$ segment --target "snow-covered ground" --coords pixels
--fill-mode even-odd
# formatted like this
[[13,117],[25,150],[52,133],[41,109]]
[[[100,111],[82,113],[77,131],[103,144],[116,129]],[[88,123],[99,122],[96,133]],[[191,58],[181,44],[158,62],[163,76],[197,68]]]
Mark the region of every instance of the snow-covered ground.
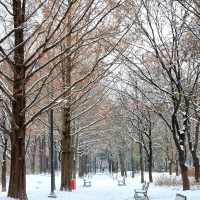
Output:
[[[140,180],[140,176],[138,174],[134,179],[130,178],[126,178],[126,186],[118,186],[117,180],[113,180],[111,176],[104,174],[97,174],[91,178],[92,186],[90,187],[83,187],[83,179],[78,179],[76,184],[77,186],[75,191],[71,192],[60,192],[59,187],[60,177],[56,175],[56,195],[58,200],[133,200],[134,189],[141,188]],[[29,200],[49,200],[48,196],[50,192],[50,175],[27,175],[27,191]],[[156,186],[151,183],[148,191],[149,199],[152,200],[175,200],[175,194],[179,193],[183,194],[187,196],[187,200],[200,200],[200,190],[192,190],[184,192],[181,189],[181,187],[162,187]],[[0,200],[9,200],[6,197],[6,193],[0,193]],[[154,174],[154,177],[158,175],[159,174]]]

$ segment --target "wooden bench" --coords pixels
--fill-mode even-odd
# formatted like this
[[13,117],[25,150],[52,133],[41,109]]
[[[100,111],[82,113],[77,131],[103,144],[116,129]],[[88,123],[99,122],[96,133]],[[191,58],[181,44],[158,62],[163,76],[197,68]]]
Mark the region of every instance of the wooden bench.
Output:
[[84,182],[83,183],[83,187],[91,187],[91,181],[88,180],[84,178],[83,180]]
[[178,194],[177,192],[175,200],[187,200],[186,196],[185,196],[181,194]]
[[149,186],[149,182],[144,182],[143,186],[142,184],[142,189],[136,189],[134,195],[134,199],[137,200],[149,200],[149,198],[147,194]]
[[113,176],[113,180],[117,180],[118,174],[116,173],[117,174],[113,173],[112,178]]
[[123,178],[118,179],[118,185],[121,186],[125,186],[126,185],[125,181],[125,177],[121,177]]

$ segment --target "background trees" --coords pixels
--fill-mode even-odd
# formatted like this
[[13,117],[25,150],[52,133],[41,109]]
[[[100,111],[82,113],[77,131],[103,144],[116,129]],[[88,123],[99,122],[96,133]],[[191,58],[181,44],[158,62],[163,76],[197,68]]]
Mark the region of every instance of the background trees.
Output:
[[[183,189],[189,189],[189,181],[187,173],[187,166],[188,158],[192,158],[195,169],[195,180],[199,182],[199,165],[198,152],[199,130],[199,57],[199,5],[197,1],[163,1],[155,0],[150,2],[141,0],[134,1],[130,0],[126,1],[65,0],[37,1],[32,6],[32,1],[0,1],[1,14],[0,25],[1,30],[0,49],[0,99],[1,113],[0,117],[1,145],[3,160],[10,159],[10,180],[8,196],[20,199],[27,199],[25,174],[27,169],[33,173],[38,170],[42,173],[49,170],[48,133],[50,129],[49,113],[54,110],[55,155],[55,163],[61,170],[61,190],[69,190],[69,180],[75,176],[78,166],[82,175],[96,168],[96,159],[102,161],[107,159],[110,171],[120,169],[122,177],[126,175],[126,171],[131,169],[133,178],[135,169],[141,169],[141,181],[144,181],[143,172],[146,168],[149,172],[149,180],[153,182],[152,169],[169,167],[169,172],[172,173],[174,165],[179,161],[183,183]],[[5,183],[6,165],[3,161],[2,176],[2,183]],[[156,159],[158,153],[163,160]],[[162,146],[163,140],[168,141]],[[106,159],[100,156],[102,152]],[[29,160],[27,167],[25,160]],[[93,145],[97,147],[93,150]]]

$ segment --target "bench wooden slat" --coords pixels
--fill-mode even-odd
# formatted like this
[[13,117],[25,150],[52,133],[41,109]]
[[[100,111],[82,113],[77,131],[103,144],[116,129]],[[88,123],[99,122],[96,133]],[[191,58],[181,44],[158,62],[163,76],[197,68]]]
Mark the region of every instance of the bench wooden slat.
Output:
[[175,200],[186,200],[187,199],[186,196],[185,196],[181,194],[178,194],[177,192]]
[[136,188],[135,192],[134,197],[135,200],[139,200],[144,199],[149,200],[149,199],[147,194],[149,186],[149,182],[146,183],[146,182],[142,185],[142,189],[137,190]]
[[84,179],[83,180],[84,182],[83,187],[90,187],[91,185],[91,181]]
[[124,176],[122,179],[118,179],[118,184],[119,186],[126,185]]

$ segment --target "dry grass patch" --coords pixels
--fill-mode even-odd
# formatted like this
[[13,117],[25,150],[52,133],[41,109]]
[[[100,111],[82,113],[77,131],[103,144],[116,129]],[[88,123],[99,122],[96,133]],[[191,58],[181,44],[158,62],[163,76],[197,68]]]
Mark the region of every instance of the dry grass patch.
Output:
[[[182,185],[182,181],[180,176],[176,176],[172,175],[163,174],[155,178],[155,182],[154,180],[155,185],[162,186],[180,186]],[[193,177],[190,177],[190,182],[191,186],[198,186],[196,187],[200,188],[200,183],[197,183]]]
[[182,182],[180,178],[181,177],[178,177],[171,175],[172,176],[168,175],[163,175],[165,174],[161,175],[155,178],[155,185],[162,186],[178,186],[182,184]]

